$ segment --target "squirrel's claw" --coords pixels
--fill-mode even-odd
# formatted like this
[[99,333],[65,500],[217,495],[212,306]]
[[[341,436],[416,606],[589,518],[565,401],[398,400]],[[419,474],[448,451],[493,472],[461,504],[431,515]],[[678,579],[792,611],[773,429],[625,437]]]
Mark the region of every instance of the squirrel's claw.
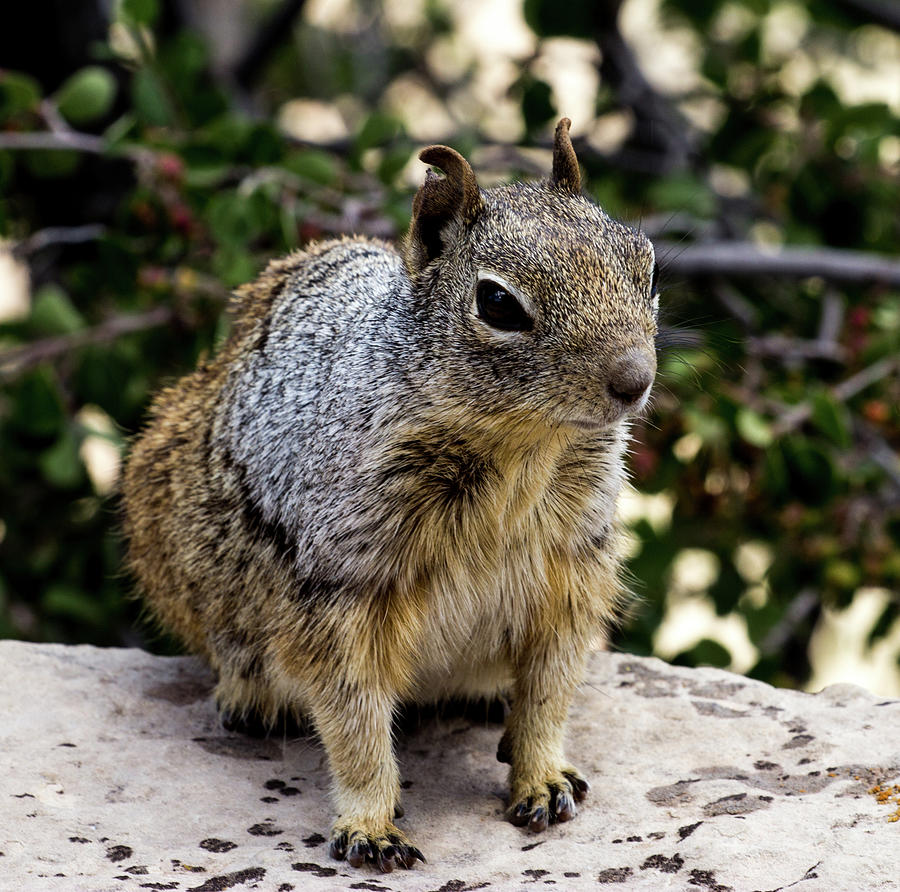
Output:
[[365,864],[373,864],[383,873],[389,873],[398,867],[405,869],[411,869],[417,860],[425,863],[426,859],[418,848],[410,844],[407,838],[398,831],[394,830],[379,835],[371,835],[361,831],[337,830],[333,833],[329,848],[329,855],[336,860],[346,860],[351,867],[358,868]]
[[573,770],[567,770],[562,773],[563,781],[550,781],[531,789],[531,795],[525,796],[511,806],[507,813],[508,820],[516,826],[526,827],[533,832],[542,832],[551,824],[571,821],[577,814],[576,802],[585,800],[589,787],[588,782]]

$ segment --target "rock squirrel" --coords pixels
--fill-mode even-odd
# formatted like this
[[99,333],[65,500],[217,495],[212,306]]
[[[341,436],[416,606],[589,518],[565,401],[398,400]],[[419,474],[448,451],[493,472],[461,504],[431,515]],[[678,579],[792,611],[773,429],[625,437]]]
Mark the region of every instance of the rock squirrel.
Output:
[[615,516],[631,416],[646,404],[656,368],[657,265],[648,238],[610,218],[581,193],[579,168],[564,117],[556,128],[551,177],[481,190],[469,163],[450,147],[430,146],[419,157],[445,174],[429,171],[413,202],[412,222],[402,247],[359,237],[321,242],[270,264],[257,280],[235,292],[230,335],[217,355],[155,397],[148,426],[133,443],[123,482],[124,523],[131,567],[155,617],[216,669],[218,707],[232,715],[273,718],[284,710],[310,718],[328,753],[338,814],[329,852],[356,867],[368,861],[384,871],[425,859],[393,821],[399,813],[400,782],[391,738],[392,716],[400,703],[511,693],[512,703],[497,758],[509,763],[510,821],[537,831],[572,818],[589,785],[563,755],[566,715],[588,653],[617,615],[622,597]]

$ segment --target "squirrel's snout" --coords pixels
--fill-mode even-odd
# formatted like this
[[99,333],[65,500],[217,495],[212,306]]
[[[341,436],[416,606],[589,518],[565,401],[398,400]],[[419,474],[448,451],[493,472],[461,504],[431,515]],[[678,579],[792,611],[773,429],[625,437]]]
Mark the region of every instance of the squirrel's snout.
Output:
[[626,406],[630,406],[638,402],[646,393],[652,384],[656,369],[656,360],[655,355],[639,350],[630,350],[618,359],[611,372],[607,386],[608,391],[611,397]]

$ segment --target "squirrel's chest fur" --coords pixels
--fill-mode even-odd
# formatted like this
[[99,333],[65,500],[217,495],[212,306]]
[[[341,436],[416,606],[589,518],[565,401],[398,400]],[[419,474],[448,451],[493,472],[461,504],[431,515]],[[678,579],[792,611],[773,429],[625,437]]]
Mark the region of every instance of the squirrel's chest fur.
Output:
[[[555,431],[525,446],[510,432],[508,446],[480,451],[474,444],[437,442],[420,451],[421,465],[410,466],[402,448],[386,450],[379,460],[399,478],[389,488],[392,504],[402,505],[401,536],[386,545],[371,572],[389,565],[396,585],[422,590],[424,613],[416,662],[416,685],[423,700],[441,694],[490,694],[506,685],[511,670],[510,653],[520,646],[534,622],[569,624],[572,614],[582,618],[586,630],[598,634],[611,615],[616,593],[608,591],[615,539],[612,510],[621,482],[621,441],[613,434],[603,443],[575,444]],[[430,442],[420,434],[417,443]]]

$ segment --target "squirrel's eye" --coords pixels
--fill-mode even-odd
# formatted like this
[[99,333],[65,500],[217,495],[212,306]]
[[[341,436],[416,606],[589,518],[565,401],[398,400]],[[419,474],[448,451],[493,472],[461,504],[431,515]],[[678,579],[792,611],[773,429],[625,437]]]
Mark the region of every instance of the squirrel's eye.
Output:
[[485,279],[478,283],[476,293],[476,302],[479,317],[492,327],[506,331],[520,331],[531,330],[533,326],[533,320],[526,312],[516,298],[496,282]]
[[650,294],[651,298],[656,297],[658,290],[659,268],[658,263],[655,263],[652,273],[651,282],[651,289]]

